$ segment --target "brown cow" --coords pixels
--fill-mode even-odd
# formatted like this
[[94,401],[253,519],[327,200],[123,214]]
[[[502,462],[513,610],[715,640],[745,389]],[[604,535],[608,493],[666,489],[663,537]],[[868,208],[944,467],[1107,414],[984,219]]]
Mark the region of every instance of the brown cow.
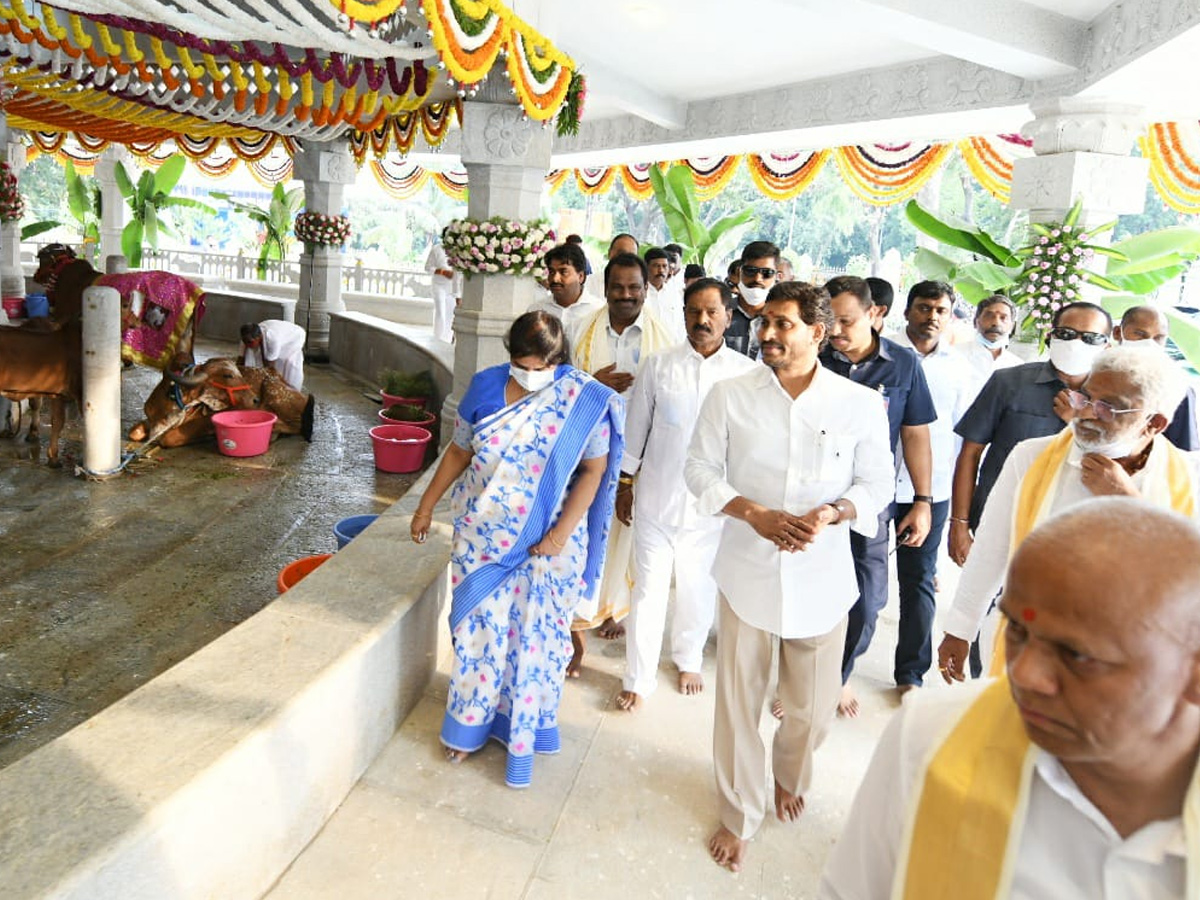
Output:
[[274,369],[239,366],[230,358],[215,358],[197,366],[183,366],[190,358],[176,356],[176,361],[166,373],[144,404],[145,419],[130,430],[129,437],[135,441],[157,441],[164,447],[170,448],[200,441],[215,433],[211,418],[213,413],[231,409],[262,409],[275,413],[278,418],[272,436],[299,433],[311,441],[315,404],[315,397],[292,389]]
[[[51,398],[51,431],[47,459],[51,467],[60,467],[59,441],[65,418],[65,402],[72,399],[82,409],[82,343],[80,323],[58,326],[36,320],[21,327],[0,327],[0,394],[11,400]],[[33,421],[30,427],[31,436],[37,436],[37,412],[30,404]]]

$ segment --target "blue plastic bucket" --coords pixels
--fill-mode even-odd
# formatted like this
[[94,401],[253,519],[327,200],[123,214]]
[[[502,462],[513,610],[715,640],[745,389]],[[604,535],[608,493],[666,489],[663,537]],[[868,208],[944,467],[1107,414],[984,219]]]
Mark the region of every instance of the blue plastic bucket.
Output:
[[46,294],[28,294],[25,299],[26,314],[29,318],[44,317],[49,317],[49,304]]
[[340,520],[333,529],[339,550],[345,547],[353,538],[357,536],[373,522],[377,519],[377,515],[357,515]]

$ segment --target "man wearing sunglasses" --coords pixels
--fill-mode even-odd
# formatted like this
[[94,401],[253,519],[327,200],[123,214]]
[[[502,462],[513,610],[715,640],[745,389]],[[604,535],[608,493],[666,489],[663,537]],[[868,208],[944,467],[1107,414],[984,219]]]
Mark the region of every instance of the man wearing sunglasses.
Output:
[[1079,389],[1096,357],[1109,346],[1113,319],[1101,306],[1084,301],[1065,305],[1054,314],[1049,343],[1050,359],[994,371],[954,431],[964,440],[956,464],[952,493],[948,547],[951,558],[962,567],[972,546],[972,531],[978,526],[986,501],[1009,453],[1020,441],[1056,434],[1066,426],[1055,408],[1055,397],[1064,389]]
[[1200,485],[1200,453],[1180,451],[1161,435],[1184,393],[1183,373],[1167,355],[1117,347],[1098,356],[1082,384],[1065,395],[1074,415],[1067,431],[1019,443],[1010,454],[991,493],[945,623],[946,635],[939,649],[939,666],[945,681],[963,680],[968,644],[980,631],[990,604],[1002,585],[1005,567],[1021,539],[1039,523],[1071,507],[1098,496],[1133,496],[1196,518],[1200,505],[1194,501],[1196,485]]
[[726,345],[752,359],[759,359],[758,322],[764,308],[767,294],[777,281],[780,248],[774,244],[766,241],[755,241],[746,245],[742,252],[737,284],[738,304],[733,311],[730,324],[725,336]]

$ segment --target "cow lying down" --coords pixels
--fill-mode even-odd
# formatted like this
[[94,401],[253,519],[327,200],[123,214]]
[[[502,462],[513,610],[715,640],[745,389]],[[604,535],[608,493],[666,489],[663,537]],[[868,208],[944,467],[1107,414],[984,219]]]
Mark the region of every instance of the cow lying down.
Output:
[[155,441],[168,448],[198,442],[216,433],[211,419],[213,413],[234,409],[259,409],[273,412],[279,418],[274,426],[272,438],[282,434],[300,434],[311,441],[316,398],[292,389],[274,369],[238,366],[231,358],[215,358],[198,365],[183,365],[191,360],[178,359],[163,376],[144,404],[145,419],[130,430],[129,438],[134,441]]

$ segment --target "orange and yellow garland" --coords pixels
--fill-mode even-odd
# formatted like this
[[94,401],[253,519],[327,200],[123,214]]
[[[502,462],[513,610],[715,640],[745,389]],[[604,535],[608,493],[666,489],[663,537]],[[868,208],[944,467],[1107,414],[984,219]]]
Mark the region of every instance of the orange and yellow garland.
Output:
[[[1150,126],[1146,135],[1138,141],[1143,156],[1149,160],[1151,181],[1165,204],[1177,211],[1187,214],[1200,214],[1200,163],[1197,159],[1200,154],[1200,123],[1191,121],[1182,123],[1161,123]],[[1188,150],[1188,144],[1195,149],[1195,155]]]

